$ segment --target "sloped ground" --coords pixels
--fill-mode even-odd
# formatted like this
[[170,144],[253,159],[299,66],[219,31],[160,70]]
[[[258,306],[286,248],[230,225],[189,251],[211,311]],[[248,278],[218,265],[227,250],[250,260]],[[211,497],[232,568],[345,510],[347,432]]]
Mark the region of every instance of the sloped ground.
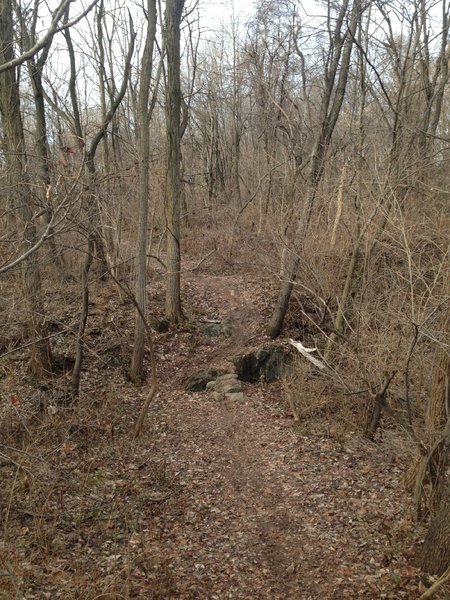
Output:
[[[245,402],[216,401],[209,393],[186,394],[183,383],[194,370],[207,366],[232,367],[228,359],[243,349],[257,346],[265,340],[261,332],[270,304],[270,287],[262,280],[241,275],[215,277],[191,271],[184,278],[185,304],[189,318],[232,319],[235,331],[231,337],[208,338],[190,325],[156,336],[160,389],[150,410],[143,436],[134,444],[129,436],[147,388],[137,389],[125,380],[120,364],[129,360],[122,341],[132,326],[130,303],[111,289],[94,294],[89,336],[92,342],[79,405],[74,411],[51,401],[42,414],[35,408],[64,385],[64,374],[52,389],[38,390],[23,374],[3,377],[2,403],[17,419],[1,449],[0,475],[9,483],[0,495],[4,535],[0,549],[0,589],[4,598],[159,599],[278,599],[417,598],[422,585],[418,571],[411,566],[420,531],[408,520],[401,480],[404,464],[386,458],[382,443],[375,445],[356,440],[339,440],[306,429],[297,432],[282,401],[280,385],[245,384]],[[152,282],[150,300],[160,306],[161,284]],[[77,318],[69,312],[60,320],[74,330]],[[11,450],[13,436],[21,436],[23,453]],[[37,423],[24,428],[25,417]],[[60,352],[66,352],[64,338],[60,342]]]

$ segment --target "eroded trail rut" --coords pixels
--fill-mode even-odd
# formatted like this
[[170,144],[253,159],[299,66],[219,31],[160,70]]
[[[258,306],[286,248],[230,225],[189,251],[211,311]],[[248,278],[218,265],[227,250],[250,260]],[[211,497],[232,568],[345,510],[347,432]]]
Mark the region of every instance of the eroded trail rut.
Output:
[[[209,393],[186,394],[176,377],[169,377],[177,365],[171,365],[164,371],[162,389],[155,403],[151,449],[156,460],[163,464],[172,489],[161,517],[153,523],[150,532],[157,568],[165,573],[166,587],[161,596],[170,598],[239,599],[380,598],[380,575],[388,562],[396,561],[390,550],[392,536],[401,520],[401,508],[398,469],[378,460],[374,449],[371,455],[342,447],[331,437],[294,432],[287,410],[280,401],[280,386],[245,385],[245,402],[216,401]],[[220,295],[221,317],[240,316],[236,298],[246,294],[246,305],[254,292],[241,280],[234,278],[234,291],[228,279],[215,278],[216,284],[202,292]],[[197,368],[208,366],[204,361],[221,355],[219,341],[219,346],[204,348],[189,356],[190,363]],[[189,282],[200,295],[205,281],[193,277]],[[233,354],[230,340],[224,340],[227,353]],[[242,344],[242,332],[233,339],[236,344]],[[250,334],[258,324],[254,321],[248,323]],[[248,314],[259,315],[256,306]]]

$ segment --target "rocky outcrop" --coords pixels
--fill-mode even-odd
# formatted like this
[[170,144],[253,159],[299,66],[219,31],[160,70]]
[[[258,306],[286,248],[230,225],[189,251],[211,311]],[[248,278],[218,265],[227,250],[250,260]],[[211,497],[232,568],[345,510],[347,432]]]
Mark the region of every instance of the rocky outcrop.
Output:
[[185,386],[185,390],[188,392],[201,392],[206,390],[208,383],[216,380],[221,376],[226,375],[227,371],[223,369],[211,368],[207,368],[196,372],[190,377]]
[[233,326],[230,320],[221,321],[203,322],[199,324],[199,330],[205,335],[209,337],[220,337],[218,336],[230,337],[233,332]]
[[260,348],[252,352],[233,358],[237,376],[242,381],[254,382],[261,380],[269,383],[281,378],[286,369],[287,355],[285,347],[273,345]]
[[215,380],[208,383],[205,390],[213,392],[215,398],[218,400],[226,399],[237,402],[242,402],[244,399],[244,395],[242,391],[242,383],[238,379],[236,373],[231,373],[220,376]]

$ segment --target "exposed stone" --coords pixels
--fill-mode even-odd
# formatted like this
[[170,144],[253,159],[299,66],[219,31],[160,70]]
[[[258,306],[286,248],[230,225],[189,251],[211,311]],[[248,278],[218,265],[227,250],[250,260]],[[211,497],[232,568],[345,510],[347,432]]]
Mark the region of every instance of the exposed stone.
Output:
[[237,375],[234,373],[219,376],[216,380],[208,383],[206,387],[207,391],[213,392],[213,396],[216,400],[220,400],[226,397],[236,401],[244,399],[242,392],[242,383],[237,379]]
[[205,335],[209,337],[217,337],[222,335],[226,337],[230,337],[233,332],[233,327],[231,321],[226,320],[222,322],[205,323],[201,323],[199,326],[200,331]]
[[233,360],[236,370],[237,376],[244,381],[254,382],[262,379],[269,383],[278,379],[285,373],[287,355],[283,346],[267,346],[250,353],[236,357]]
[[198,371],[190,377],[185,386],[185,390],[189,392],[198,392],[205,391],[209,382],[214,381],[220,376],[225,374],[227,372],[223,369],[209,368]]
[[221,389],[224,394],[237,392],[241,392],[242,390],[242,383],[237,380],[233,382],[232,381],[226,382],[221,386]]
[[226,399],[235,402],[243,402],[244,400],[244,394],[241,392],[236,392],[234,393],[226,393],[225,396]]
[[216,380],[216,383],[220,384],[225,383],[229,381],[236,381],[238,378],[236,374],[234,373],[227,373],[227,374],[219,376]]

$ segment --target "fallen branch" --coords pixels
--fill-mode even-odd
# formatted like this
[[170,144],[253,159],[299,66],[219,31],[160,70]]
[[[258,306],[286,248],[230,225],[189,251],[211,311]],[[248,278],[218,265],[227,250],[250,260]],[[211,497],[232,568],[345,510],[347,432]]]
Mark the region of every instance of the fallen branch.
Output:
[[434,582],[432,586],[420,596],[419,600],[427,600],[433,597],[446,582],[450,580],[450,566],[438,580]]
[[217,247],[215,246],[213,250],[211,251],[197,263],[197,265],[188,270],[191,272],[193,272],[196,270],[212,255],[217,251]]
[[315,357],[311,356],[311,353],[317,351],[317,348],[307,348],[300,342],[290,339],[289,341],[291,345],[292,345],[308,360],[320,369],[326,369],[326,365],[321,361]]

